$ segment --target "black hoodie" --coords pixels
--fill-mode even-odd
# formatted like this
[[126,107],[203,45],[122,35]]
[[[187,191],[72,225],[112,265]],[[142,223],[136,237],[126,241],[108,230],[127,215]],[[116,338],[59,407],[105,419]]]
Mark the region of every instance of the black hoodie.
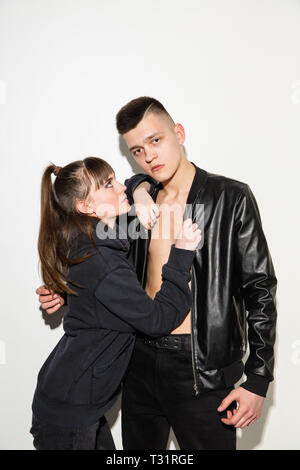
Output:
[[[195,251],[178,249],[172,246],[168,262],[163,267],[161,289],[152,300],[138,282],[134,268],[129,258],[129,242],[121,231],[116,238],[115,230],[109,228],[95,219],[93,237],[97,247],[93,247],[87,236],[81,232],[73,243],[71,256],[80,256],[86,253],[96,252],[89,259],[70,268],[68,277],[83,287],[70,286],[80,295],[71,295],[67,298],[69,309],[65,315],[63,325],[65,333],[40,370],[32,407],[34,416],[43,422],[65,426],[85,426],[95,423],[113,404],[120,389],[120,384],[128,365],[133,349],[136,331],[155,337],[167,334],[178,326],[184,319],[191,307],[191,293],[188,284],[191,277],[190,271]],[[99,238],[99,234],[107,231],[107,238]]]

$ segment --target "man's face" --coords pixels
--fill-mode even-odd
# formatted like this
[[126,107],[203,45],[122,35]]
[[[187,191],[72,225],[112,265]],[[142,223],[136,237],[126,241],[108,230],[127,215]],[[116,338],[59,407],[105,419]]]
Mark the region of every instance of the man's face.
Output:
[[175,173],[184,155],[182,147],[185,137],[184,128],[179,124],[173,125],[171,121],[164,115],[149,113],[134,129],[124,134],[124,138],[135,160],[144,171],[156,180],[160,182],[164,182],[170,179]]

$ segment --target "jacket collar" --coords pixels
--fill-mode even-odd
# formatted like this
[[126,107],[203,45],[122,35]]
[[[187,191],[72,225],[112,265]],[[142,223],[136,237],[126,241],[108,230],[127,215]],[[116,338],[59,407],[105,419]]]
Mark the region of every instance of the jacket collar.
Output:
[[185,204],[192,204],[194,201],[197,195],[204,185],[207,179],[207,172],[204,170],[198,167],[192,162],[191,162],[195,168],[196,172],[187,198],[187,203]]

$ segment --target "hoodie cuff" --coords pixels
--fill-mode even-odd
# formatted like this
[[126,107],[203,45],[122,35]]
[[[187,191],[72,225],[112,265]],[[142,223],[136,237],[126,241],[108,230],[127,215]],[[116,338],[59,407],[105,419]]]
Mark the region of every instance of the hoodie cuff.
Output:
[[247,380],[242,384],[240,386],[245,389],[260,396],[265,397],[267,393],[270,381],[266,378],[262,376],[256,374],[248,373],[247,376]]
[[175,243],[171,247],[169,258],[167,264],[175,269],[182,271],[187,271],[189,272],[193,262],[195,254],[195,250],[189,250],[178,248],[175,247]]
[[127,196],[130,205],[134,205],[133,194],[135,190],[142,182],[147,181],[150,185],[150,189],[149,194],[153,193],[153,191],[155,187],[155,183],[153,179],[148,176],[150,175],[144,174],[137,174],[128,179],[125,180],[125,186],[127,186],[125,193]]

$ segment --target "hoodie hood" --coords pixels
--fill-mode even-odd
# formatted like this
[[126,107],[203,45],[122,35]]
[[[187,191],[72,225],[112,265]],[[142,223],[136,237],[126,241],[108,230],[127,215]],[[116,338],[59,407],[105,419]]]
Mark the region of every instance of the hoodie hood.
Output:
[[[93,228],[92,233],[92,239],[97,248],[103,246],[108,247],[115,250],[119,250],[127,252],[129,251],[130,245],[126,232],[120,226],[116,221],[113,229],[104,223],[99,219],[93,218],[92,224]],[[95,249],[88,236],[84,232],[80,231],[78,233],[71,243],[70,258],[76,258],[82,256],[86,253],[92,253]]]

